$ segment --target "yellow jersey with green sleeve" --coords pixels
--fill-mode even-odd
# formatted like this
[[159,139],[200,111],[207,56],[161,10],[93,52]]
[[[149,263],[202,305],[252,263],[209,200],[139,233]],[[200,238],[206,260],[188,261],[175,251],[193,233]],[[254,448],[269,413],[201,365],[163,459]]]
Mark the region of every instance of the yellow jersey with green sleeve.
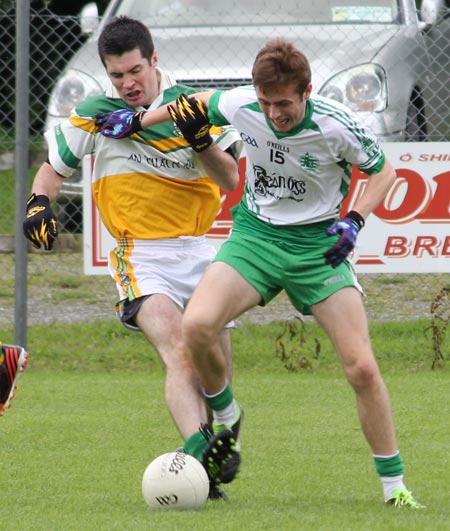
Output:
[[356,165],[361,171],[369,175],[380,171],[384,165],[385,157],[377,139],[371,131],[361,125],[346,107],[332,100],[315,95],[307,101],[305,116],[298,126],[286,133],[276,131],[260,109],[254,87],[250,85],[233,89],[215,92],[210,99],[208,113],[211,123],[220,126],[231,124],[237,129],[244,143],[247,160],[245,190],[241,203],[247,211],[261,221],[276,227],[311,224],[333,219],[338,216],[342,201],[347,195],[351,177],[352,165]]
[[[72,175],[85,155],[93,154],[92,181],[93,197],[103,223],[112,236],[117,239],[151,240],[203,235],[208,232],[220,207],[220,188],[204,171],[195,153],[185,139],[176,132],[171,120],[119,140],[104,137],[95,126],[95,118],[98,113],[127,108],[131,110],[146,110],[142,107],[132,108],[120,99],[113,86],[104,95],[90,97],[77,106],[69,118],[45,134],[49,150],[49,162],[58,173],[65,177]],[[182,93],[192,94],[196,92],[193,88],[177,84],[166,72],[158,68],[160,77],[160,93],[148,109],[154,109],[176,99]],[[210,130],[214,140],[222,150],[231,149],[238,159],[243,144],[234,128],[213,126]]]

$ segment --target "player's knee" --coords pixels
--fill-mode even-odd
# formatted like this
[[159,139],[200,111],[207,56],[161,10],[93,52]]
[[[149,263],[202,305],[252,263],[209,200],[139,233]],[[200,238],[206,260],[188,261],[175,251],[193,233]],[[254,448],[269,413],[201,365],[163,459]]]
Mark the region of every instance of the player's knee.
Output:
[[371,360],[358,360],[350,367],[346,367],[346,375],[349,382],[356,391],[362,391],[371,387],[378,382],[380,375],[377,365]]
[[202,348],[214,341],[215,335],[215,330],[211,322],[207,318],[207,316],[186,311],[182,320],[182,335],[185,346],[188,351],[194,351],[200,348]]

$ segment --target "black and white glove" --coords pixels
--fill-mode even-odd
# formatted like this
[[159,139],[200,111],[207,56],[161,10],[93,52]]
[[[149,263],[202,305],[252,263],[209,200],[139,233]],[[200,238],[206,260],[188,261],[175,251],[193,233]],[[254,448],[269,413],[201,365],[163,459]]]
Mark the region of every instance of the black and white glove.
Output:
[[196,152],[201,152],[208,148],[214,142],[209,132],[211,125],[208,119],[207,110],[203,104],[199,99],[182,94],[175,102],[175,106],[169,105],[168,110],[175,125]]
[[26,216],[23,222],[23,230],[25,236],[35,248],[40,249],[42,243],[45,250],[51,250],[54,242],[58,235],[57,220],[50,206],[49,198],[45,195],[37,195],[33,193],[28,200],[26,210]]

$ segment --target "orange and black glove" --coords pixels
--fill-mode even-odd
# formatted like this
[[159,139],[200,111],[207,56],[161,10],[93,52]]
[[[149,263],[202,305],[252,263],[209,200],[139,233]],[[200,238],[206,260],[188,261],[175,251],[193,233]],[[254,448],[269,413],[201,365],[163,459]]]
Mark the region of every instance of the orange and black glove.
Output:
[[25,237],[29,240],[32,245],[38,249],[43,245],[45,250],[51,250],[54,242],[58,235],[57,220],[50,206],[49,198],[45,195],[37,195],[33,193],[30,197],[27,203],[27,211],[26,216],[23,222],[23,229]]
[[203,104],[199,99],[182,94],[175,102],[175,106],[169,105],[168,110],[175,125],[196,152],[201,152],[208,148],[214,142],[209,132],[211,125],[208,119],[207,110]]

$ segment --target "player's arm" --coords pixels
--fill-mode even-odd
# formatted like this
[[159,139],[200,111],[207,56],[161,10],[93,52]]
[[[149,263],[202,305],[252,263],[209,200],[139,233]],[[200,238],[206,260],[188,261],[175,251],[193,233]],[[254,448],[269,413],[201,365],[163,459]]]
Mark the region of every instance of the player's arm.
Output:
[[[171,120],[172,117],[168,109],[169,105],[173,105],[173,103],[163,106],[151,111],[147,111],[142,117],[141,121],[141,125],[143,129],[149,128],[153,125],[166,121]],[[189,95],[189,98],[196,98],[201,101],[206,108],[208,108],[210,99],[215,91],[205,91]]]
[[[96,117],[96,124],[100,129],[101,132],[105,137],[117,139],[128,137],[141,130],[163,122],[173,120],[168,107],[176,102],[171,103],[146,112],[140,111],[136,112],[125,109],[121,109],[113,112],[99,113]],[[200,100],[207,109],[212,94],[216,91],[209,91],[207,92],[200,92],[189,96],[189,98],[194,97]]]
[[339,266],[347,257],[355,247],[358,234],[363,227],[367,218],[385,197],[396,179],[396,174],[395,170],[389,161],[385,160],[384,166],[379,172],[369,175],[367,184],[362,195],[356,202],[352,210],[342,219],[335,221],[327,231],[330,236],[339,234],[340,238],[333,246],[324,253],[325,261],[333,267]]
[[234,156],[230,153],[221,149],[213,142],[207,149],[197,154],[198,157],[206,174],[214,180],[223,191],[232,191],[239,185],[239,166]]
[[44,162],[40,167],[34,179],[32,187],[32,193],[27,202],[26,209],[26,216],[23,222],[23,230],[25,236],[33,246],[39,249],[42,245],[45,250],[51,250],[54,242],[58,234],[57,221],[49,203],[58,196],[64,178],[58,174],[48,162]]
[[61,189],[64,178],[55,171],[49,162],[44,162],[39,169],[34,178],[32,188],[32,193],[39,195],[46,195],[50,201],[54,201],[57,197]]
[[239,170],[237,162],[231,154],[222,150],[214,143],[209,131],[211,126],[207,114],[207,106],[214,91],[209,91],[187,96],[183,95],[171,103],[151,111],[144,112],[135,112],[123,109],[115,112],[98,115],[96,122],[104,136],[119,139],[162,122],[172,120],[196,153],[206,173],[225,191],[232,191],[237,187],[239,180]]
[[393,184],[396,178],[396,173],[394,168],[388,160],[385,160],[385,163],[380,172],[368,176],[368,181],[363,193],[354,206],[354,210],[357,211],[365,220],[369,216],[378,205],[383,201]]
[[[177,100],[168,106],[168,110],[172,120],[176,127],[180,131],[196,153],[205,171],[223,190],[230,191],[234,190],[237,186],[239,182],[239,170],[237,162],[231,154],[219,148],[214,142],[210,132],[211,125],[208,118],[207,108],[201,99],[194,96],[181,95]],[[203,93],[203,99],[209,103],[209,93]]]

